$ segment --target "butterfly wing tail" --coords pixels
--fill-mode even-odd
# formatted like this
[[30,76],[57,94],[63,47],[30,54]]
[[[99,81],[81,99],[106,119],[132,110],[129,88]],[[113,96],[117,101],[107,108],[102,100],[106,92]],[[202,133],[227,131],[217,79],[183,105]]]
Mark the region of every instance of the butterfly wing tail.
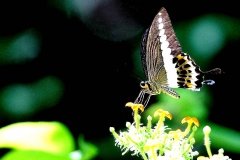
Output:
[[221,74],[222,72],[220,68],[216,68],[214,69],[213,69],[209,71],[204,72],[205,75],[216,74]]
[[[220,68],[216,68],[214,69],[213,69],[209,71],[204,72],[205,75],[219,74],[223,73],[222,72]],[[211,80],[204,80],[202,83],[202,84],[211,85],[215,84],[215,81]]]

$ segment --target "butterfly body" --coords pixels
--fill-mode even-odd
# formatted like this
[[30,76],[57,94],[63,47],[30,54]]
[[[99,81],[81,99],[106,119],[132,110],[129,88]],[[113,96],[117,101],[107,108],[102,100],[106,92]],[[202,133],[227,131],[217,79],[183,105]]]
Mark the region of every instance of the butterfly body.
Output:
[[151,25],[145,32],[143,35],[141,43],[141,59],[144,72],[147,80],[140,83],[142,89],[138,97],[135,101],[135,103],[142,103],[146,92],[149,96],[145,103],[145,106],[149,100],[151,95],[156,95],[162,92],[167,94],[175,98],[180,98],[179,94],[171,88],[183,88],[195,91],[199,91],[203,84],[207,84],[209,85],[214,84],[214,80],[204,80],[204,76],[207,74],[217,74],[222,71],[218,68],[217,68],[207,72],[202,72],[200,68],[188,54],[183,52],[175,34],[168,14],[165,8],[161,8],[157,15],[155,17]]

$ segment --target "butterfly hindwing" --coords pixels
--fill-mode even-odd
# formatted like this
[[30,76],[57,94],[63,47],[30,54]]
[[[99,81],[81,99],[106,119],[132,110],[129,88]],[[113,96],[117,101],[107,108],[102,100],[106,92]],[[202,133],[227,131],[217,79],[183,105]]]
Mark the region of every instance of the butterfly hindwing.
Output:
[[202,83],[204,79],[204,74],[189,55],[185,53],[182,53],[173,58],[173,63],[174,63],[177,70],[177,74],[178,76],[177,81],[179,89],[180,88],[185,88],[196,91],[199,91],[202,86]]

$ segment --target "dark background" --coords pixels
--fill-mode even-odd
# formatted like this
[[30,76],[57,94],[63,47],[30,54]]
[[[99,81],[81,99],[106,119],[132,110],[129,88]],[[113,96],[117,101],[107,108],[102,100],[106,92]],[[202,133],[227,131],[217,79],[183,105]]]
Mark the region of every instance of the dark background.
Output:
[[[58,102],[50,107],[44,108],[27,116],[11,117],[11,115],[2,115],[0,125],[2,126],[21,121],[59,121],[65,124],[76,138],[82,133],[86,140],[93,142],[105,139],[110,136],[109,127],[113,126],[117,129],[125,128],[125,121],[132,121],[132,114],[130,110],[124,107],[126,102],[135,100],[140,90],[139,85],[140,80],[145,78],[133,69],[132,55],[136,47],[139,47],[142,34],[146,28],[150,25],[153,18],[161,7],[165,7],[170,15],[173,25],[182,21],[186,22],[202,15],[211,13],[225,15],[233,18],[239,21],[239,5],[230,1],[217,2],[203,1],[192,2],[178,1],[162,1],[116,0],[112,1],[108,0],[103,0],[95,3],[96,7],[92,10],[87,10],[88,14],[83,11],[79,11],[76,5],[78,1],[66,1],[61,2],[55,1],[37,1],[24,0],[20,1],[12,1],[0,2],[0,39],[6,39],[33,28],[41,41],[38,54],[35,58],[18,63],[14,62],[0,65],[1,74],[0,89],[12,84],[31,84],[46,76],[53,76],[58,78],[62,83],[64,87],[63,94]],[[227,127],[235,130],[240,131],[238,123],[238,92],[239,88],[238,75],[238,51],[240,39],[236,39],[227,42],[223,49],[215,56],[209,67],[213,68],[218,67],[222,68],[225,72],[222,76],[215,76],[216,86],[209,88],[213,97],[213,101],[209,116],[210,121]],[[227,155],[234,159],[238,155],[228,151]],[[150,104],[156,101],[155,97],[152,97]],[[233,28],[238,32],[240,28]],[[84,1],[78,2],[85,3]]]

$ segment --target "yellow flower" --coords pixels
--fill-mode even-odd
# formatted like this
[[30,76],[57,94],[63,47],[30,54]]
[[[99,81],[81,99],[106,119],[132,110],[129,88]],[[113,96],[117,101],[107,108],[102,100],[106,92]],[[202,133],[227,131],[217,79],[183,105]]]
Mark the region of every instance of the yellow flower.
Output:
[[159,135],[160,131],[161,126],[163,126],[163,122],[165,118],[166,117],[167,117],[171,120],[172,119],[172,115],[167,111],[161,110],[163,109],[159,109],[154,113],[154,117],[159,116],[160,116],[157,126],[152,136],[154,138],[158,132]]
[[200,156],[196,159],[199,160],[209,160],[209,158],[208,157]]
[[186,116],[188,117],[183,118],[181,122],[182,124],[187,122],[188,124],[187,128],[186,128],[184,133],[185,133],[186,136],[189,132],[191,128],[192,124],[196,124],[194,125],[198,127],[200,126],[198,119],[197,121],[197,118],[193,117]]
[[163,109],[158,109],[156,112],[155,110],[154,117],[158,116],[162,117],[166,117],[164,116],[168,117],[171,121],[172,118],[172,115],[167,111],[161,110]]
[[144,109],[144,106],[141,104],[134,103],[130,102],[128,102],[128,104],[127,102],[125,106],[128,107],[132,107],[130,108],[134,111],[138,111],[139,108],[143,113]]
[[171,131],[168,133],[169,137],[173,137],[175,141],[176,140],[179,140],[184,137],[185,133],[184,135],[184,131],[183,133],[180,129],[175,130],[177,131]]
[[182,124],[186,122],[189,124],[190,124],[194,123],[198,128],[200,125],[199,120],[198,122],[197,118],[193,117],[186,116],[188,117],[183,118],[181,122],[182,122]]
[[[144,105],[130,102],[126,104],[127,107],[131,107],[134,112],[134,123],[126,122],[127,129],[126,131],[122,131],[118,134],[116,133],[114,128],[110,126],[110,131],[115,139],[115,144],[120,147],[122,151],[122,156],[128,152],[132,152],[132,155],[141,155],[144,160],[192,160],[194,156],[198,156],[198,152],[193,150],[193,146],[195,142],[194,135],[197,130],[199,124],[198,120],[194,117],[186,117],[180,122],[189,124],[184,132],[179,129],[173,131],[173,129],[167,133],[167,130],[171,130],[164,123],[165,117],[172,119],[172,115],[167,111],[159,109],[154,113],[154,117],[159,116],[159,119],[156,125],[152,125],[152,117],[150,116],[146,117],[148,121],[146,126],[140,122],[141,118],[139,111],[144,111]],[[211,128],[207,126],[203,129],[205,137],[205,145],[208,153],[208,157],[199,156],[197,160],[232,160],[227,156],[223,155],[224,149],[220,149],[218,154],[212,155],[210,149],[210,140],[209,136]]]

